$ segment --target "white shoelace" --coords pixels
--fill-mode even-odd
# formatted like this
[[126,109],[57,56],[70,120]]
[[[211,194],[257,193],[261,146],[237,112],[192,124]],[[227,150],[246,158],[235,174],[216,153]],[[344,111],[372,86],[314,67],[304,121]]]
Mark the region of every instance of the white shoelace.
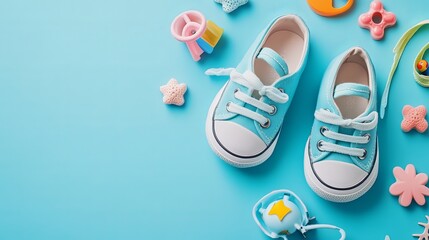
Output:
[[[223,67],[219,69],[208,69],[206,72],[207,75],[224,76],[230,76],[230,80],[249,89],[257,90],[260,97],[264,96],[277,103],[286,103],[290,97],[279,89],[272,86],[265,86],[253,72],[247,71],[243,74],[239,73],[233,68],[224,69]],[[266,128],[270,126],[270,121],[271,120],[256,112],[236,104],[232,102],[228,102],[227,109],[230,112],[241,115],[256,121],[263,127]],[[273,105],[267,104],[237,89],[234,93],[234,97],[239,100],[271,115],[273,115],[277,112],[277,108]]]
[[[377,126],[378,120],[378,113],[374,111],[369,114],[368,116],[355,118],[356,119],[344,119],[340,116],[336,114],[324,109],[320,109],[315,112],[315,118],[320,121],[329,124],[347,128],[350,128],[362,131],[368,131],[373,129]],[[323,141],[322,140],[318,142],[318,146],[319,150],[329,152],[334,152],[338,153],[352,156],[357,157],[364,160],[368,152],[364,149],[358,148],[347,147],[332,143]],[[360,136],[356,136],[339,133],[331,131],[325,127],[321,127],[321,133],[326,137],[337,141],[348,142],[358,144],[367,144],[370,140],[371,135],[367,134]]]

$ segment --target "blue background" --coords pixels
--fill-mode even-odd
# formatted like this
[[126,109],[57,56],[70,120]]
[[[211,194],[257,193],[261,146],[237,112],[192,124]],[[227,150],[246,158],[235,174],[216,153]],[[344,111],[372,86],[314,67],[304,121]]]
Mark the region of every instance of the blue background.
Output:
[[[357,17],[368,10],[370,1],[357,1],[353,9],[343,16],[335,18],[320,17],[310,10],[305,0],[255,0],[231,14],[224,13],[219,5],[210,0],[115,1],[111,0],[43,0],[33,1],[16,0],[1,2],[0,8],[0,240],[39,239],[266,239],[251,217],[251,209],[258,199],[272,190],[286,188],[297,193],[320,223],[330,223],[343,227],[351,240],[363,239],[368,240],[384,239],[385,234],[390,234],[392,240],[413,239],[410,234],[424,231],[416,222],[423,221],[429,207],[414,204],[408,208],[402,208],[387,190],[394,181],[392,167],[414,163],[418,172],[429,172],[428,156],[429,134],[403,133],[400,128],[401,110],[405,104],[429,106],[429,92],[415,83],[412,74],[412,65],[415,56],[428,39],[429,28],[425,27],[412,39],[404,54],[393,83],[387,116],[379,125],[380,155],[380,170],[377,182],[365,196],[354,202],[346,204],[331,203],[318,198],[306,184],[303,173],[303,150],[312,124],[319,84],[325,68],[333,57],[354,45],[362,46],[368,51],[376,67],[379,100],[393,59],[392,49],[405,30],[429,16],[426,1],[384,1],[387,10],[395,12],[398,18],[398,25],[387,30],[384,41],[373,41],[368,31],[357,26]],[[286,119],[276,150],[270,159],[262,165],[251,169],[235,169],[217,158],[207,144],[204,130],[206,114],[213,97],[225,82],[225,78],[208,78],[203,73],[209,67],[235,67],[258,33],[275,17],[290,13],[298,14],[306,21],[311,33],[311,51],[308,64]],[[170,33],[171,20],[178,14],[189,9],[196,9],[225,29],[225,34],[215,51],[199,62],[193,62],[185,45],[174,40]],[[185,104],[182,108],[163,105],[159,87],[173,77],[189,85]],[[322,230],[308,234],[311,239],[336,239],[338,235],[333,231]],[[298,234],[291,239],[302,238]]]

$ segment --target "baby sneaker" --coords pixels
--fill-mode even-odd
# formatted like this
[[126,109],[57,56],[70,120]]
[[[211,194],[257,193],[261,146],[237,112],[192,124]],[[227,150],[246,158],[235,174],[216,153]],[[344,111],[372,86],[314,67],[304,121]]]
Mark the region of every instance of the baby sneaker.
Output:
[[303,21],[298,16],[289,15],[276,18],[258,37],[236,69],[209,69],[206,73],[210,75],[227,76],[231,78],[218,93],[215,97],[209,110],[206,122],[206,133],[209,144],[217,155],[231,165],[242,168],[255,166],[260,164],[270,157],[275,147],[281,130],[284,117],[289,107],[307,60],[309,45],[309,32]]
[[306,180],[312,189],[321,197],[334,202],[347,202],[357,199],[369,190],[375,182],[378,172],[378,154],[377,131],[378,115],[376,107],[377,93],[376,88],[375,75],[371,61],[368,55],[363,49],[355,47],[345,52],[333,60],[329,66],[322,81],[315,114],[315,118],[311,133],[305,149],[304,158],[304,164]]

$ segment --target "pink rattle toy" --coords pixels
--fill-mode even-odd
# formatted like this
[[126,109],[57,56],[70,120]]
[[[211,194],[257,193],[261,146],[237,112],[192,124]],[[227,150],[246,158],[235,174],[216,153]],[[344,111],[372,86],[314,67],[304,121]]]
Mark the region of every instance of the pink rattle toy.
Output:
[[371,3],[369,12],[360,15],[359,20],[359,24],[362,28],[366,28],[370,30],[373,39],[378,40],[383,39],[384,35],[385,28],[395,25],[396,21],[396,17],[393,13],[385,11],[383,5],[380,1],[376,0]]
[[175,18],[172,23],[171,28],[171,32],[174,37],[178,40],[186,43],[194,61],[198,61],[201,59],[201,55],[205,52],[210,54],[219,41],[223,33],[223,29],[218,26],[213,22],[209,20],[207,21],[202,13],[196,11],[190,10],[182,13]]

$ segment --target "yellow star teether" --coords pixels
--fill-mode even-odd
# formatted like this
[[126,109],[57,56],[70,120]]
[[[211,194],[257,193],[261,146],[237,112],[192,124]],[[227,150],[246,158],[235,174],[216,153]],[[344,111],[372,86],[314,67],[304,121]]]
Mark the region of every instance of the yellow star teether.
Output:
[[274,204],[268,214],[271,215],[277,215],[277,216],[281,222],[282,221],[286,215],[290,213],[292,210],[286,206],[285,206],[283,201],[281,199]]

